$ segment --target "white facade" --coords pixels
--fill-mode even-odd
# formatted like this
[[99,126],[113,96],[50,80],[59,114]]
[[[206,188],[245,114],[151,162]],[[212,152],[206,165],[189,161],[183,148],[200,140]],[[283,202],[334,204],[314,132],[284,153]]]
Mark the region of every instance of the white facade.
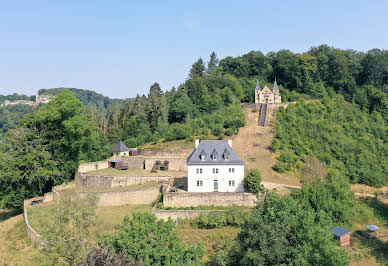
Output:
[[188,192],[212,192],[216,191],[221,192],[244,192],[244,188],[243,184],[244,178],[244,165],[188,165]]
[[232,140],[204,140],[200,142],[196,139],[195,144],[195,149],[191,155],[187,158],[187,191],[190,192],[244,192],[244,188],[243,184],[244,180],[244,164],[232,148]]
[[129,152],[129,150],[127,151],[120,151],[122,152],[118,151],[119,152],[114,152],[114,156],[128,156]]

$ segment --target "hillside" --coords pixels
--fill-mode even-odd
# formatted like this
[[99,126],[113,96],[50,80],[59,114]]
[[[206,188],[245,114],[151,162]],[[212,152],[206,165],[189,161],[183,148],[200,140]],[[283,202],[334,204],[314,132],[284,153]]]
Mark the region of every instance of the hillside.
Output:
[[74,93],[84,104],[86,106],[92,103],[96,105],[98,109],[102,110],[103,109],[107,109],[109,105],[115,104],[116,103],[120,104],[125,100],[121,99],[112,99],[108,97],[98,93],[94,91],[82,89],[72,88],[53,88],[49,89],[40,89],[38,92],[39,95],[56,95],[65,89],[66,89]]
[[244,111],[246,118],[246,125],[240,129],[239,133],[233,138],[233,148],[245,163],[247,168],[258,168],[264,181],[269,182],[286,184],[291,185],[299,185],[299,179],[296,177],[289,174],[282,174],[274,171],[272,168],[277,161],[275,153],[271,151],[272,141],[275,135],[274,123],[276,116],[276,112],[278,108],[270,107],[268,111],[267,126],[263,127],[258,125],[259,112],[252,108],[246,108]]

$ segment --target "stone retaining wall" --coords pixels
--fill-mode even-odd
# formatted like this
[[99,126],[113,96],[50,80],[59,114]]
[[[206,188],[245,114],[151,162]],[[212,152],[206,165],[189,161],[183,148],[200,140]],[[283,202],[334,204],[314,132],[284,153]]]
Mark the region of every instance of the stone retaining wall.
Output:
[[24,209],[23,211],[25,227],[27,232],[28,236],[31,240],[34,245],[39,246],[41,242],[40,241],[41,237],[30,225],[28,219],[28,212],[27,210],[30,205],[31,207],[31,201],[29,198],[28,200],[24,200]]
[[155,205],[152,211],[152,212],[156,217],[159,221],[161,219],[166,221],[169,219],[171,219],[175,221],[181,219],[193,219],[198,217],[202,214],[206,213],[215,212],[215,210],[160,210],[156,209],[156,205]]
[[255,206],[257,199],[255,195],[251,193],[225,192],[212,192],[208,193],[188,192],[168,192],[163,194],[163,205],[166,207],[189,207],[208,206],[212,205],[217,206],[230,206],[234,205],[239,206]]
[[166,157],[161,156],[157,157],[141,156],[121,156],[116,159],[122,160],[124,163],[124,165],[128,165],[129,168],[134,168],[147,170],[151,170],[155,164],[156,161],[161,161],[163,164],[164,160],[169,162],[169,170],[176,171],[185,171],[186,169],[186,159],[187,157],[172,156]]
[[148,156],[153,157],[188,157],[193,151],[193,149],[184,150],[170,149],[169,150],[163,149],[147,150],[149,149],[138,149],[138,155]]
[[102,188],[108,188],[123,187],[151,183],[163,183],[168,182],[171,178],[171,176],[119,176],[97,175],[93,174],[77,173],[75,177],[75,183],[77,188],[91,188],[95,189]]
[[[102,192],[98,192],[99,198],[98,205],[99,207],[104,206],[111,206],[130,205],[151,204],[155,203],[157,199],[160,192],[160,185],[155,185],[154,187],[150,187],[136,190],[128,191],[116,191]],[[79,192],[81,197],[86,196],[87,192]]]
[[79,165],[78,172],[84,173],[86,172],[93,171],[101,169],[105,169],[108,168],[108,161],[112,158],[108,158],[108,159],[102,161],[98,161],[94,162],[83,163]]

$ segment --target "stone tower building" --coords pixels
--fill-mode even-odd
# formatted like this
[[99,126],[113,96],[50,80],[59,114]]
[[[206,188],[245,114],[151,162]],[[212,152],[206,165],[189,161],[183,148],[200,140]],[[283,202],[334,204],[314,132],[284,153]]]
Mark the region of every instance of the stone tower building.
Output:
[[267,86],[266,86],[262,89],[260,88],[259,81],[257,81],[257,85],[255,89],[255,104],[268,103],[272,104],[277,103],[281,103],[281,97],[277,83],[276,79],[275,77],[274,85],[272,90]]

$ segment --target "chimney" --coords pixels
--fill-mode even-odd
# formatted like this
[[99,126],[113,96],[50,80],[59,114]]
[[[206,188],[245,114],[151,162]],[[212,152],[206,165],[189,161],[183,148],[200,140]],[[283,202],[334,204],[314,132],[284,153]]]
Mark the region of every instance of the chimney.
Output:
[[232,148],[232,140],[230,138],[228,141],[229,146]]
[[199,139],[196,139],[195,142],[195,148],[197,148],[199,144]]

